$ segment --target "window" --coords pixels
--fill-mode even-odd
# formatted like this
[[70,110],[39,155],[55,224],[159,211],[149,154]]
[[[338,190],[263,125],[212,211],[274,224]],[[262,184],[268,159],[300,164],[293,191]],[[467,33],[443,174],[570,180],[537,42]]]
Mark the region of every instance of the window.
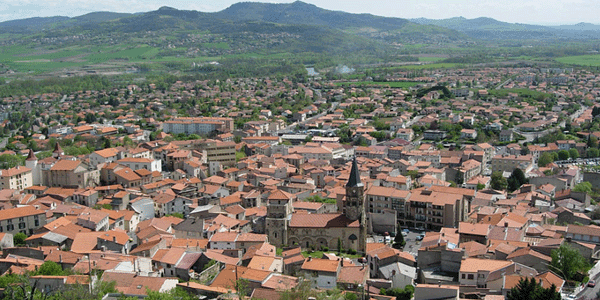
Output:
[[464,274],[462,274],[462,279],[465,279],[466,275]]
[[472,274],[468,274],[468,279],[472,280],[473,278],[474,280],[474,275]]

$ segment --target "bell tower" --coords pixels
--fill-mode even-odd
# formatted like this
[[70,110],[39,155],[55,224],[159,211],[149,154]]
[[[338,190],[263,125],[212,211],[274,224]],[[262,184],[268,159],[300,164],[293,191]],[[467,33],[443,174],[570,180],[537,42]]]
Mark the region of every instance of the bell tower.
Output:
[[355,156],[352,163],[349,179],[345,187],[346,189],[346,198],[343,207],[344,216],[353,221],[359,221],[360,230],[358,239],[359,241],[358,251],[366,254],[366,215],[365,204],[364,185],[361,181],[357,161]]

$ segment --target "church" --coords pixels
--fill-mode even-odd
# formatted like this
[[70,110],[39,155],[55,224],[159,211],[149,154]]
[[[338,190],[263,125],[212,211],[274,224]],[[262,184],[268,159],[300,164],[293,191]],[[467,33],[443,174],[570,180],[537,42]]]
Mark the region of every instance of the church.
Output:
[[300,246],[305,249],[310,248],[317,250],[326,247],[332,250],[337,250],[340,243],[343,249],[353,249],[360,253],[366,253],[366,236],[365,187],[361,180],[356,158],[354,158],[348,182],[345,186],[346,192],[345,199],[338,199],[338,207],[342,213],[328,214],[310,214],[302,212],[293,212],[293,195],[279,190],[273,192],[267,199],[266,233],[270,243],[276,246]]

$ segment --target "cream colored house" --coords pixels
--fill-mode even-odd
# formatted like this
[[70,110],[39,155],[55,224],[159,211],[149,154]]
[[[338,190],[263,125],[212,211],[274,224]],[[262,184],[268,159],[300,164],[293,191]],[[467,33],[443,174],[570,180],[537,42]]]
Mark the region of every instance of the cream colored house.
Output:
[[9,189],[22,190],[27,188],[33,186],[33,181],[32,170],[29,168],[21,166],[16,167],[4,170],[0,170],[0,189]]

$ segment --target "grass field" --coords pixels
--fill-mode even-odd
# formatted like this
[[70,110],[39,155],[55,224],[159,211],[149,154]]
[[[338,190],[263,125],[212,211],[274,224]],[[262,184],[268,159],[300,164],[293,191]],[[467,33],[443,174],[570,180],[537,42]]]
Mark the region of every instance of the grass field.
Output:
[[416,70],[423,69],[435,69],[452,68],[457,66],[460,64],[454,63],[431,63],[433,64],[413,65],[408,65],[399,67],[399,68],[406,69],[418,69]]
[[375,82],[362,81],[358,82],[339,82],[335,84],[338,86],[348,86],[353,85],[357,86],[368,85],[375,85],[388,86],[392,88],[407,88],[421,84],[424,84],[421,82]]
[[434,62],[444,60],[447,58],[441,57],[418,57],[419,61],[426,62]]
[[555,60],[562,63],[569,64],[587,66],[600,66],[600,54],[596,55],[587,55],[573,56],[569,56],[557,58]]

